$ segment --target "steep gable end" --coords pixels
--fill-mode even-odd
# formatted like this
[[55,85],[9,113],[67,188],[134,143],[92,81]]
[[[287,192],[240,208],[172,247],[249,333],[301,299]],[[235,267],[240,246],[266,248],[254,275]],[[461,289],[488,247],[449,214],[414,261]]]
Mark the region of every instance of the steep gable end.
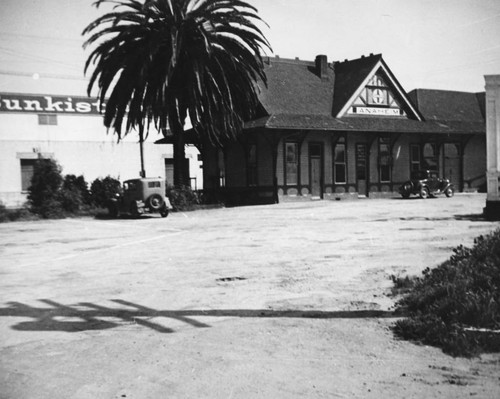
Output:
[[356,99],[352,103],[351,107],[347,108],[347,114],[356,115],[402,116],[402,117],[406,116],[406,112],[404,110],[398,97],[394,92],[390,85],[386,83],[386,79],[379,72],[372,77]]
[[[353,74],[357,72],[358,81],[358,85],[349,87],[349,94],[348,99],[345,93],[346,88],[339,85],[335,87],[335,94],[344,90],[344,101],[340,103],[336,102],[336,110],[334,106],[334,115],[338,118],[345,116],[387,116],[422,120],[421,115],[399,83],[383,61],[380,55],[369,57],[365,59],[356,60],[342,63],[339,69],[339,73],[336,77],[336,82],[341,82],[343,71],[347,71],[344,75]],[[364,64],[363,68],[359,68],[360,64]],[[336,96],[338,100],[342,96]]]

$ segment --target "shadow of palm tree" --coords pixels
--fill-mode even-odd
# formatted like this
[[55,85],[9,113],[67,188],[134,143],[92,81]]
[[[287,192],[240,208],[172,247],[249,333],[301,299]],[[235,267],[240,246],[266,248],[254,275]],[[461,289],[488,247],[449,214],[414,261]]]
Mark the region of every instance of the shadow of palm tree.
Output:
[[301,318],[324,319],[347,318],[386,318],[401,317],[401,315],[389,311],[375,310],[334,311],[296,310],[242,309],[213,309],[205,310],[201,309],[185,310],[159,310],[119,299],[111,300],[121,307],[108,307],[88,302],[83,302],[72,305],[66,305],[47,299],[39,300],[50,307],[36,307],[18,302],[9,302],[6,307],[0,308],[0,317],[12,317],[29,318],[33,320],[17,322],[12,328],[19,331],[54,331],[73,332],[108,329],[128,324],[137,324],[151,329],[161,333],[173,333],[173,329],[164,326],[151,319],[161,318],[174,319],[198,328],[207,328],[211,326],[195,319],[197,317],[224,317],[247,318]]

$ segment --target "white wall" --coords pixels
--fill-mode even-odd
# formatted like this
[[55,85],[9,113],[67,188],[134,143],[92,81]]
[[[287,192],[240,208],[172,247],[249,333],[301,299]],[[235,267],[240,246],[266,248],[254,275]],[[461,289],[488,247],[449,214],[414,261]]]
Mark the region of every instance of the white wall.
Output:
[[[140,168],[140,153],[137,135],[131,134],[118,143],[117,136],[107,133],[100,116],[58,115],[58,126],[39,125],[37,113],[0,113],[0,201],[10,207],[20,206],[26,199],[26,194],[21,192],[21,173],[20,158],[36,157],[38,153],[53,157],[61,165],[63,174],[83,175],[89,184],[96,178],[109,175],[122,181],[139,176]],[[144,145],[145,168],[147,176],[159,176],[165,178],[165,164],[164,159],[173,157],[171,145],[157,145],[153,142],[162,137],[155,130],[149,136]],[[202,188],[202,172],[197,159],[198,151],[193,147],[186,147],[186,155],[190,160],[190,175],[197,178],[197,187]]]

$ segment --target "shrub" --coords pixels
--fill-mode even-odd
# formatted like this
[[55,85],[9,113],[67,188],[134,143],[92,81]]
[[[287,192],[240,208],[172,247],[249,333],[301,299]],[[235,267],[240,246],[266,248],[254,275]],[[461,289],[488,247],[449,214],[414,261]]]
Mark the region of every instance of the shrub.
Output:
[[197,193],[187,186],[179,187],[167,186],[166,195],[169,199],[171,204],[175,211],[183,211],[192,210],[196,208],[200,203],[200,199]]
[[1,201],[0,203],[0,222],[5,222],[10,220],[9,217],[9,212],[6,207]]
[[63,178],[61,172],[61,168],[55,160],[51,159],[44,159],[40,158],[35,162],[33,175],[31,180],[31,184],[28,190],[28,200],[31,211],[45,218],[55,218],[63,216],[63,211],[59,196],[61,187],[63,182]]
[[110,176],[108,176],[102,179],[95,179],[92,183],[90,189],[90,199],[92,204],[99,207],[105,208],[109,200],[121,191],[121,186],[120,181]]
[[37,219],[37,216],[31,212],[28,208],[25,207],[17,209],[8,209],[4,204],[0,202],[0,223],[6,222],[17,221],[21,220],[24,221],[33,220]]
[[91,200],[89,188],[87,183],[82,175],[77,176],[70,174],[64,177],[63,188],[64,190],[77,191],[79,192],[82,200],[83,204],[87,205],[91,205]]
[[500,229],[489,235],[476,238],[472,248],[459,246],[453,250],[453,255],[445,262],[436,268],[424,270],[422,277],[416,279],[414,287],[397,303],[398,309],[408,311],[409,318],[398,321],[394,327],[395,333],[401,337],[440,347],[447,353],[454,355],[470,356],[483,351],[500,351],[500,339],[493,339],[491,334],[475,332],[473,329],[500,330]]
[[62,208],[69,213],[74,214],[80,211],[84,205],[90,204],[90,195],[87,184],[83,176],[70,175],[65,175],[62,187],[59,193],[59,198]]

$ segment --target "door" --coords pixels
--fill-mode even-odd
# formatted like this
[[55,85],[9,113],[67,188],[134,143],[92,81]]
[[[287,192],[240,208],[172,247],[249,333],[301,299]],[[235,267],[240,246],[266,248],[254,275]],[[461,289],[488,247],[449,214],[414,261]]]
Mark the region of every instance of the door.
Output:
[[357,187],[359,195],[367,195],[367,184],[368,168],[367,149],[367,145],[363,143],[357,143],[356,146],[356,177]]
[[449,179],[454,186],[454,190],[459,190],[461,177],[460,174],[460,149],[459,144],[445,143],[444,146],[444,153],[443,178]]
[[310,143],[309,148],[310,178],[311,194],[313,198],[323,198],[323,172],[322,174],[323,166],[323,149],[321,143]]

